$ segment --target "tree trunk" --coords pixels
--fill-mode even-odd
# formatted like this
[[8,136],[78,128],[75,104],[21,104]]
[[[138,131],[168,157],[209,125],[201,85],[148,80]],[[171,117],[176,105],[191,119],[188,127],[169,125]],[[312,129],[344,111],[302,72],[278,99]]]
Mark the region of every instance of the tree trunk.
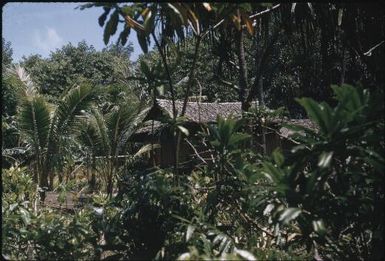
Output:
[[[199,35],[196,40],[194,55],[193,63],[189,73],[189,77],[186,90],[184,97],[183,105],[182,110],[180,116],[184,116],[184,115],[186,111],[188,99],[192,85],[193,85],[195,77],[195,73],[196,65],[198,58],[199,54],[199,50],[200,44],[202,39],[201,39]],[[178,181],[179,179],[178,175],[179,169],[179,156],[182,137],[180,131],[177,131],[176,143],[175,164],[175,171]]]
[[49,174],[49,190],[53,190],[53,186],[54,178],[53,171],[50,171]]
[[96,180],[95,174],[96,170],[96,159],[94,154],[92,155],[91,172],[91,179],[90,186],[92,193],[95,190]]
[[340,86],[341,85],[345,83],[346,66],[345,51],[345,45],[344,45],[342,53],[341,66],[340,84],[339,82]]
[[40,190],[39,195],[40,193],[40,199],[42,203],[44,203],[46,194],[45,194],[48,187],[48,175],[46,170],[41,170],[40,173],[37,174],[41,176],[39,178],[40,182],[40,185],[39,183]]
[[259,77],[258,86],[258,98],[259,106],[263,106],[265,105],[264,101],[264,97],[263,82],[263,77]]
[[248,87],[247,84],[248,77],[247,72],[247,68],[245,56],[244,43],[244,33],[242,29],[237,33],[238,41],[237,40],[238,48],[238,53],[239,73],[239,100],[241,101],[242,105],[242,110],[245,110],[244,111],[248,109],[245,103],[245,101],[246,91]]
[[110,198],[112,197],[113,185],[113,180],[111,175],[108,179],[107,187],[106,191],[107,189],[107,194]]

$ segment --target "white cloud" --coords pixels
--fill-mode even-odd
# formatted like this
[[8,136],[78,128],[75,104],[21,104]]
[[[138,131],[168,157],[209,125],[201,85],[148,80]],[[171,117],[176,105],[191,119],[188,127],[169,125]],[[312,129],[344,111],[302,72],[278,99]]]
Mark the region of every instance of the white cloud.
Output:
[[44,32],[39,31],[35,31],[34,38],[34,43],[36,46],[47,54],[57,48],[61,47],[63,40],[58,34],[54,28],[46,27],[44,31]]

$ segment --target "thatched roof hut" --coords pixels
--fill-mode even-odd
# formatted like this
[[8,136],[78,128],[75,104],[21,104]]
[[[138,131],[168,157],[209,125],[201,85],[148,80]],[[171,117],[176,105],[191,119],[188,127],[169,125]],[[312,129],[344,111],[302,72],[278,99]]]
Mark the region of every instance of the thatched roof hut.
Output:
[[[184,116],[190,123],[215,123],[218,115],[224,118],[233,117],[237,118],[242,116],[241,102],[224,102],[220,103],[214,102],[215,103],[201,102],[191,102],[187,102],[186,111]],[[155,132],[163,125],[159,120],[161,115],[167,114],[172,119],[173,111],[172,101],[164,99],[157,99],[154,106],[150,109],[145,120],[154,120],[154,122],[147,122],[144,127],[140,129],[137,133],[151,133],[153,127]],[[289,119],[273,119],[271,122],[279,125],[279,123],[287,123],[306,127],[312,129],[316,129],[316,125],[309,119]],[[281,127],[280,132],[283,137],[289,137],[293,132],[285,127]],[[183,105],[183,101],[176,100],[175,104],[178,117],[181,113]]]
[[[174,163],[175,147],[172,134],[168,132],[170,126],[166,127],[168,121],[173,118],[173,106],[171,100],[157,99],[154,105],[148,109],[147,115],[144,120],[144,126],[135,133],[132,137],[133,140],[146,143],[156,143],[160,144],[160,148],[153,154],[156,162],[162,166],[170,166]],[[201,130],[203,124],[216,123],[218,115],[224,118],[232,117],[239,118],[242,116],[241,102],[235,102],[213,103],[204,102],[188,101],[184,117],[184,126],[188,128],[190,132],[189,139],[194,140],[195,134]],[[281,126],[281,123],[288,123],[298,125],[316,130],[314,123],[307,119],[298,119],[269,118],[267,124],[264,128],[264,135],[255,133],[253,143],[257,151],[270,154],[275,148],[279,147],[286,151],[290,149],[293,145],[288,138],[293,132],[287,128]],[[195,152],[191,150],[191,146],[182,142],[180,152],[180,158],[181,162],[189,162],[197,152],[204,156],[205,147],[200,147],[198,140]],[[183,101],[175,101],[175,105],[178,117],[180,116],[183,105]]]

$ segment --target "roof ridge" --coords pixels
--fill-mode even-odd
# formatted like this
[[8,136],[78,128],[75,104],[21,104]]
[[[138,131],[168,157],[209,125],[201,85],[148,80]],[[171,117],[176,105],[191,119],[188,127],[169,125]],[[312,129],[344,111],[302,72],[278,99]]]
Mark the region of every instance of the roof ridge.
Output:
[[[205,102],[191,101],[186,102],[189,104],[190,103],[197,104],[195,103],[206,104],[240,104],[242,103],[238,101],[224,102]],[[172,102],[172,100],[170,99],[166,99],[156,98],[157,101],[168,102]],[[175,100],[175,102],[185,102],[182,100]]]

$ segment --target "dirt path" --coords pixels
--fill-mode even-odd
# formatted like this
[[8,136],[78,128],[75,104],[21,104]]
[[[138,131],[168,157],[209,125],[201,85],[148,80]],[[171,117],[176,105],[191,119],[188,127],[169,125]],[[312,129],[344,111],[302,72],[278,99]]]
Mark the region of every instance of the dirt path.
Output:
[[73,210],[75,206],[76,202],[76,194],[73,192],[67,192],[66,199],[64,202],[65,203],[60,203],[57,198],[58,198],[58,193],[54,192],[46,192],[46,197],[44,203],[45,206],[56,208],[61,208],[71,210]]

